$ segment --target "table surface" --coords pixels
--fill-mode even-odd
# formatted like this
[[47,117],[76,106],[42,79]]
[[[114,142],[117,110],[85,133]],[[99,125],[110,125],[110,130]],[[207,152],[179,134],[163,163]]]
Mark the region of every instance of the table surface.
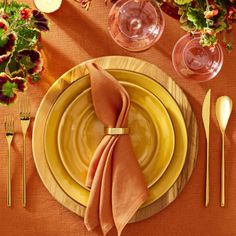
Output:
[[[131,53],[124,50],[114,43],[107,30],[107,17],[111,4],[105,6],[103,0],[94,0],[88,12],[80,8],[79,4],[72,0],[63,0],[61,8],[56,12],[48,15],[51,23],[51,31],[43,36],[43,46],[46,57],[46,67],[41,80],[38,84],[29,86],[28,93],[31,99],[33,118],[36,113],[41,100],[48,89],[57,78],[69,69],[79,63],[91,58],[109,55],[126,55],[140,58],[155,64],[171,76],[184,90],[192,106],[198,121],[200,137],[198,161],[188,184],[178,198],[169,206],[157,215],[139,223],[129,224],[123,231],[122,236],[156,236],[162,236],[173,235],[178,236],[189,235],[193,236],[204,235],[214,236],[229,235],[236,235],[235,221],[236,217],[236,203],[235,199],[236,189],[236,173],[234,173],[236,162],[234,155],[236,151],[236,115],[234,109],[227,131],[225,140],[226,174],[226,208],[220,208],[220,180],[221,138],[216,119],[214,110],[216,98],[222,95],[230,95],[235,102],[236,94],[236,82],[234,81],[236,73],[236,43],[234,43],[234,51],[230,54],[225,53],[224,65],[220,73],[214,80],[199,84],[180,79],[175,72],[171,62],[171,53],[175,43],[185,33],[180,28],[178,22],[165,15],[166,25],[163,35],[156,45],[146,52],[138,53]],[[83,224],[83,219],[61,206],[49,193],[42,183],[34,165],[31,148],[32,122],[27,137],[27,189],[28,199],[26,208],[21,208],[21,176],[23,151],[21,129],[19,120],[15,125],[16,133],[13,141],[12,152],[12,206],[9,210],[6,205],[7,181],[7,145],[4,132],[4,115],[11,112],[18,119],[17,106],[8,107],[0,106],[0,141],[1,145],[0,156],[0,235],[9,236],[48,236],[76,236],[90,236],[101,235],[101,231],[88,232]],[[210,87],[212,91],[212,101],[210,147],[210,204],[208,208],[204,208],[205,150],[206,142],[204,136],[204,131],[201,119],[201,107],[204,96]],[[108,236],[116,235],[116,231],[111,231]],[[33,7],[32,1],[28,0],[26,2]],[[236,39],[236,30],[233,35]]]

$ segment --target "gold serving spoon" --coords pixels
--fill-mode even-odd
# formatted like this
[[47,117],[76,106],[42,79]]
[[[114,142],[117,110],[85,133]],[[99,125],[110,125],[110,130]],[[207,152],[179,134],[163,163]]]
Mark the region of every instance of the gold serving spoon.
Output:
[[221,171],[221,207],[224,207],[225,205],[225,178],[224,151],[224,140],[225,132],[231,113],[233,104],[231,98],[227,96],[222,96],[217,99],[216,104],[215,111],[216,109],[216,115],[218,122],[222,135],[222,152]]

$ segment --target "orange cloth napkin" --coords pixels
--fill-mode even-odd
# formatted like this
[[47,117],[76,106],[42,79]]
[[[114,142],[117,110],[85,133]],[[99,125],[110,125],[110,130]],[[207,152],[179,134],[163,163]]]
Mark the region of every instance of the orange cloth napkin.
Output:
[[[84,222],[89,231],[100,225],[104,235],[105,235],[115,226],[120,236],[122,230],[142,204],[144,203],[148,196],[147,187],[140,167],[134,153],[129,135],[105,135],[95,152],[89,167],[86,184],[91,190],[88,204],[85,215]],[[87,67],[90,73],[92,96],[93,103],[96,114],[99,120],[103,122],[105,127],[128,127],[128,116],[130,105],[129,95],[119,82],[107,72],[93,63],[88,63]]]

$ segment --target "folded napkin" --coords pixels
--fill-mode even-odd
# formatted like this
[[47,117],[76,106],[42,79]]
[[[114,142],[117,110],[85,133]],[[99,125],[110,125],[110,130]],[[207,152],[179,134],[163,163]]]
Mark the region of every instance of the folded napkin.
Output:
[[[86,184],[91,189],[88,204],[85,215],[84,222],[88,230],[92,230],[99,225],[105,236],[115,226],[119,236],[123,229],[138,209],[144,203],[148,196],[147,187],[140,167],[134,153],[129,135],[105,135],[95,152],[89,167]],[[126,128],[128,125],[128,116],[130,105],[129,95],[119,82],[107,72],[93,63],[88,63],[87,67],[90,73],[92,97],[94,108],[97,116],[100,121],[104,123],[104,127],[117,128]]]

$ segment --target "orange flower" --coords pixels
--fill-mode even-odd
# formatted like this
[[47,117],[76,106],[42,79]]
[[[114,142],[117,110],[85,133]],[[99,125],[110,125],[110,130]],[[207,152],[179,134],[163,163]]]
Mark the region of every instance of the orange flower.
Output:
[[218,15],[219,12],[218,9],[214,9],[216,10],[207,11],[205,14],[205,18],[208,19],[212,18],[214,16]]

